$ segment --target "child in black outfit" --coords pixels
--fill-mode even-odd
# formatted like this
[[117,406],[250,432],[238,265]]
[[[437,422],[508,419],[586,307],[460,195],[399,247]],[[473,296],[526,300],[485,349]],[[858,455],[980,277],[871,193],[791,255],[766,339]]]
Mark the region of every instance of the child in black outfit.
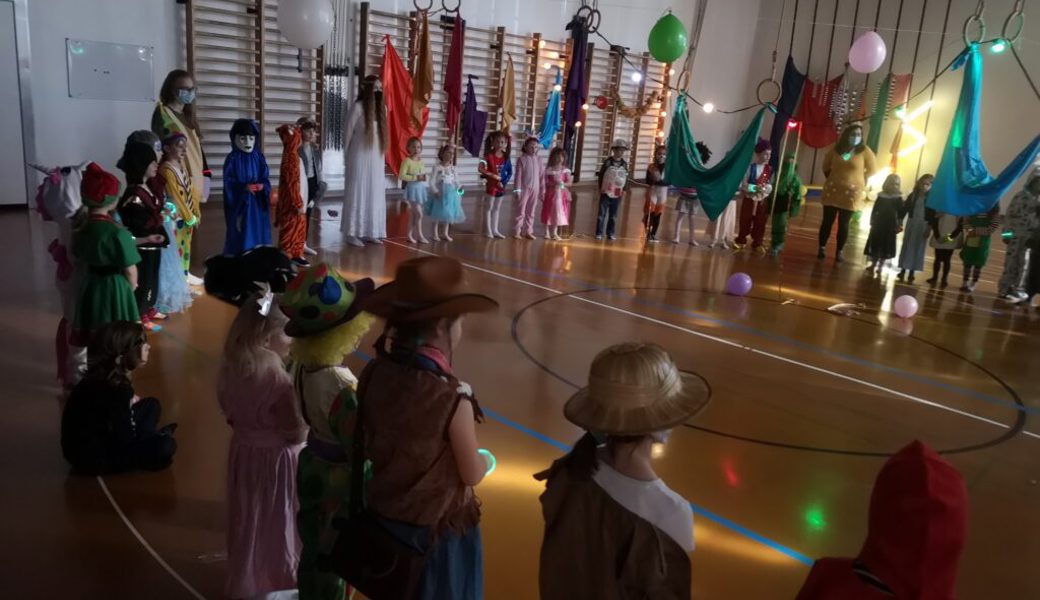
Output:
[[149,347],[141,324],[122,321],[106,324],[94,333],[88,349],[89,365],[85,377],[71,392],[62,415],[61,442],[63,455],[76,472],[92,475],[112,474],[136,469],[161,470],[170,465],[177,446],[172,436],[176,423],[157,429],[162,407],[156,398],[141,398],[135,394],[130,379],[130,372],[147,363]]
[[165,181],[156,177],[158,166],[158,158],[152,145],[139,142],[130,142],[117,166],[126,173],[127,187],[118,205],[118,214],[123,224],[135,238],[141,258],[138,268],[138,285],[135,294],[141,319],[145,329],[149,331],[162,330],[154,321],[166,319],[166,315],[156,310],[162,249],[170,243],[164,225]]

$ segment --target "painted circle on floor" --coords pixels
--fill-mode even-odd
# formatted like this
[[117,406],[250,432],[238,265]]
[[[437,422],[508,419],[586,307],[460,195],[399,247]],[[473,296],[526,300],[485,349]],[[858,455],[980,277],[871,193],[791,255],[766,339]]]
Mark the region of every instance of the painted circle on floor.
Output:
[[[681,288],[633,287],[603,287],[578,290],[556,294],[535,301],[521,308],[512,318],[511,335],[514,343],[527,359],[549,375],[567,385],[577,389],[581,387],[533,355],[519,339],[520,326],[524,316],[535,308],[553,301],[569,297],[577,297],[607,292],[682,292],[717,296],[718,292],[700,289]],[[959,361],[969,364],[1002,387],[1012,399],[1006,407],[1016,412],[1015,421],[1004,430],[1002,434],[988,440],[973,444],[937,450],[940,454],[958,454],[990,448],[1010,440],[1022,432],[1027,420],[1027,409],[1018,394],[1006,382],[982,365],[964,356],[930,341],[910,334],[905,336]],[[864,457],[889,457],[899,449],[889,452],[860,450],[796,444],[742,435],[685,422],[684,428],[749,443],[800,451]],[[780,305],[776,299],[744,295],[744,299]],[[824,313],[829,316],[835,316],[825,309],[796,304],[791,304],[797,308]],[[852,317],[845,317],[863,324],[884,327],[879,323]],[[691,373],[703,378],[700,374],[685,370]]]

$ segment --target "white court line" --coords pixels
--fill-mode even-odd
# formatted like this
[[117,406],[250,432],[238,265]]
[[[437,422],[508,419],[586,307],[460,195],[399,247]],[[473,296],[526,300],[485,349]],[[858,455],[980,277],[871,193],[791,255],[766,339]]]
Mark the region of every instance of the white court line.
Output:
[[[624,314],[685,333],[801,367],[847,381],[852,382],[917,403],[942,410],[1004,429],[1010,429],[1010,425],[965,411],[841,373],[712,335],[701,332],[608,304],[574,295],[567,295],[572,299]],[[460,261],[465,267],[562,296],[565,292],[464,262]],[[431,256],[440,256],[435,253],[395,242],[386,239],[387,244],[392,244]],[[1021,434],[1040,440],[1040,435],[1022,429]]]
[[130,521],[116,501],[102,478],[99,475],[96,479],[100,487],[110,503],[127,528],[138,541],[162,568],[179,583],[191,596],[197,600],[206,600],[204,596],[201,594],[175,571],[154,549],[145,539]]

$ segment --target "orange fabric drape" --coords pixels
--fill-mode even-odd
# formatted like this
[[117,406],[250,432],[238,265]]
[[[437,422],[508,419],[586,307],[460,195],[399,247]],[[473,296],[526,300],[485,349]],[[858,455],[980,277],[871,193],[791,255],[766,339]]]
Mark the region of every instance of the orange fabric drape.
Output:
[[507,64],[500,88],[499,97],[499,105],[501,109],[501,132],[509,134],[513,123],[517,117],[515,90],[515,73],[513,61],[509,55]]
[[386,126],[389,133],[386,151],[386,161],[396,176],[399,172],[400,166],[407,154],[407,141],[412,137],[422,137],[429,117],[429,110],[427,106],[421,109],[418,127],[412,121],[413,81],[392,44],[389,35],[385,38],[385,50],[381,70],[381,76],[386,106]]

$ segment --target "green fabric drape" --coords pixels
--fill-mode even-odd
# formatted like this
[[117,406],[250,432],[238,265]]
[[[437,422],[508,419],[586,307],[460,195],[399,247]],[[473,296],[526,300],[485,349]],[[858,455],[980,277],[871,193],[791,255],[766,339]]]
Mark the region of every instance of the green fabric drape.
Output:
[[890,99],[892,83],[892,75],[886,75],[879,90],[874,111],[869,120],[870,127],[867,136],[866,145],[877,155],[883,127],[888,111],[888,107]]
[[696,141],[691,133],[685,98],[680,95],[677,101],[668,139],[665,179],[678,188],[691,187],[697,189],[699,199],[708,217],[714,220],[723,212],[736,193],[751,163],[764,115],[765,107],[758,111],[733,148],[712,168],[704,167],[695,146]]

